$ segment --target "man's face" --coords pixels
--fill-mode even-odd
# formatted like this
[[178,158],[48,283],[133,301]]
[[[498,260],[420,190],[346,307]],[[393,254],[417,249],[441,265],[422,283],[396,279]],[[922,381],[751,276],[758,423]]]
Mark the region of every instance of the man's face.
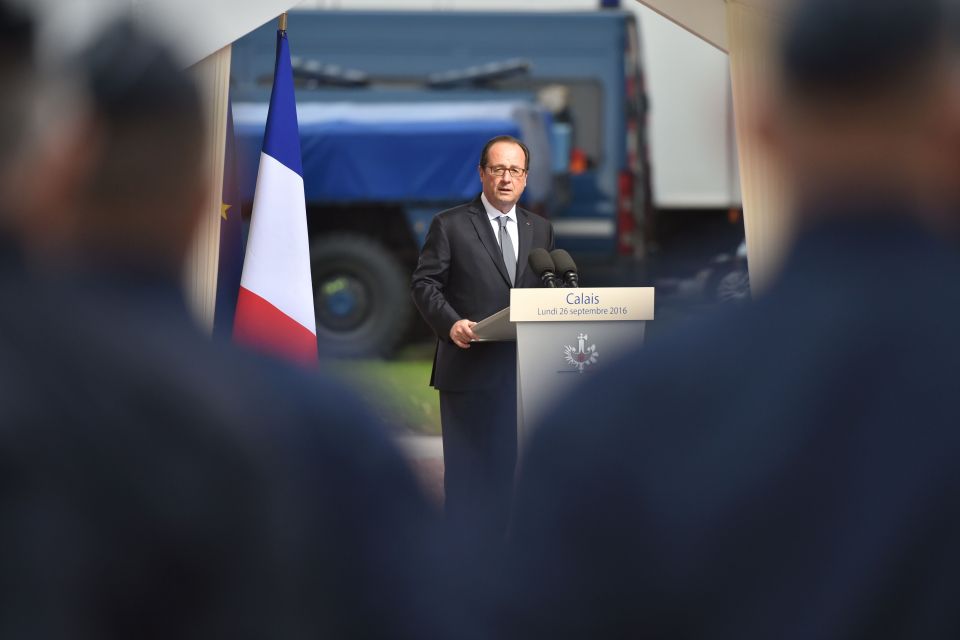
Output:
[[[478,167],[483,187],[483,192],[491,204],[497,209],[505,212],[514,206],[520,198],[526,185],[525,156],[520,146],[512,142],[505,141],[496,143],[488,150],[486,167]],[[522,173],[519,177],[512,176],[510,170]],[[495,175],[503,169],[503,176]]]

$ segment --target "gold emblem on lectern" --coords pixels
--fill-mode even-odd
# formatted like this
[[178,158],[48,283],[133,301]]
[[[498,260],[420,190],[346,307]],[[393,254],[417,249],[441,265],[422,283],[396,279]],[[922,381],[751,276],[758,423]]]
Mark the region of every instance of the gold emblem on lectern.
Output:
[[587,346],[586,343],[589,338],[587,334],[580,334],[578,337],[578,346],[567,345],[564,349],[565,359],[568,364],[578,370],[579,374],[584,372],[585,368],[597,362],[599,355],[594,344]]

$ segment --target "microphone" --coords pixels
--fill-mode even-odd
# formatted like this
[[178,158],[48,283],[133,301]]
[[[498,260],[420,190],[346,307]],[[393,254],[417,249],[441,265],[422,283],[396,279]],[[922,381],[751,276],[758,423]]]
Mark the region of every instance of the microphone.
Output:
[[562,277],[566,287],[579,288],[578,273],[576,265],[569,253],[561,249],[556,249],[550,253],[556,268],[556,272]]
[[533,271],[539,276],[544,287],[551,288],[557,288],[559,279],[556,275],[556,268],[550,255],[545,249],[539,248],[535,248],[530,251],[528,262]]

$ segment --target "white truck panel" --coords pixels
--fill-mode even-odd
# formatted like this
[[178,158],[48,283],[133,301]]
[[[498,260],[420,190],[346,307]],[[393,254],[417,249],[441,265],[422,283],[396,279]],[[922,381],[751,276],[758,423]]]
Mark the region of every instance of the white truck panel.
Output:
[[739,182],[734,144],[728,58],[724,53],[645,6],[634,4],[628,7],[637,14],[643,50],[643,62],[650,105],[649,125],[653,196],[656,208],[725,208],[739,205]]

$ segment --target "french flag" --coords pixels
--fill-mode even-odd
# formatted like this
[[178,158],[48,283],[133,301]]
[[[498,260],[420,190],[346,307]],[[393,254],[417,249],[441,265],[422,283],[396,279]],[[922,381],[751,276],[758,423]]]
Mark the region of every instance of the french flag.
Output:
[[258,173],[252,213],[234,325],[234,340],[260,351],[303,364],[315,365],[318,357],[302,164],[290,53],[286,30],[281,28],[278,33],[275,73]]

